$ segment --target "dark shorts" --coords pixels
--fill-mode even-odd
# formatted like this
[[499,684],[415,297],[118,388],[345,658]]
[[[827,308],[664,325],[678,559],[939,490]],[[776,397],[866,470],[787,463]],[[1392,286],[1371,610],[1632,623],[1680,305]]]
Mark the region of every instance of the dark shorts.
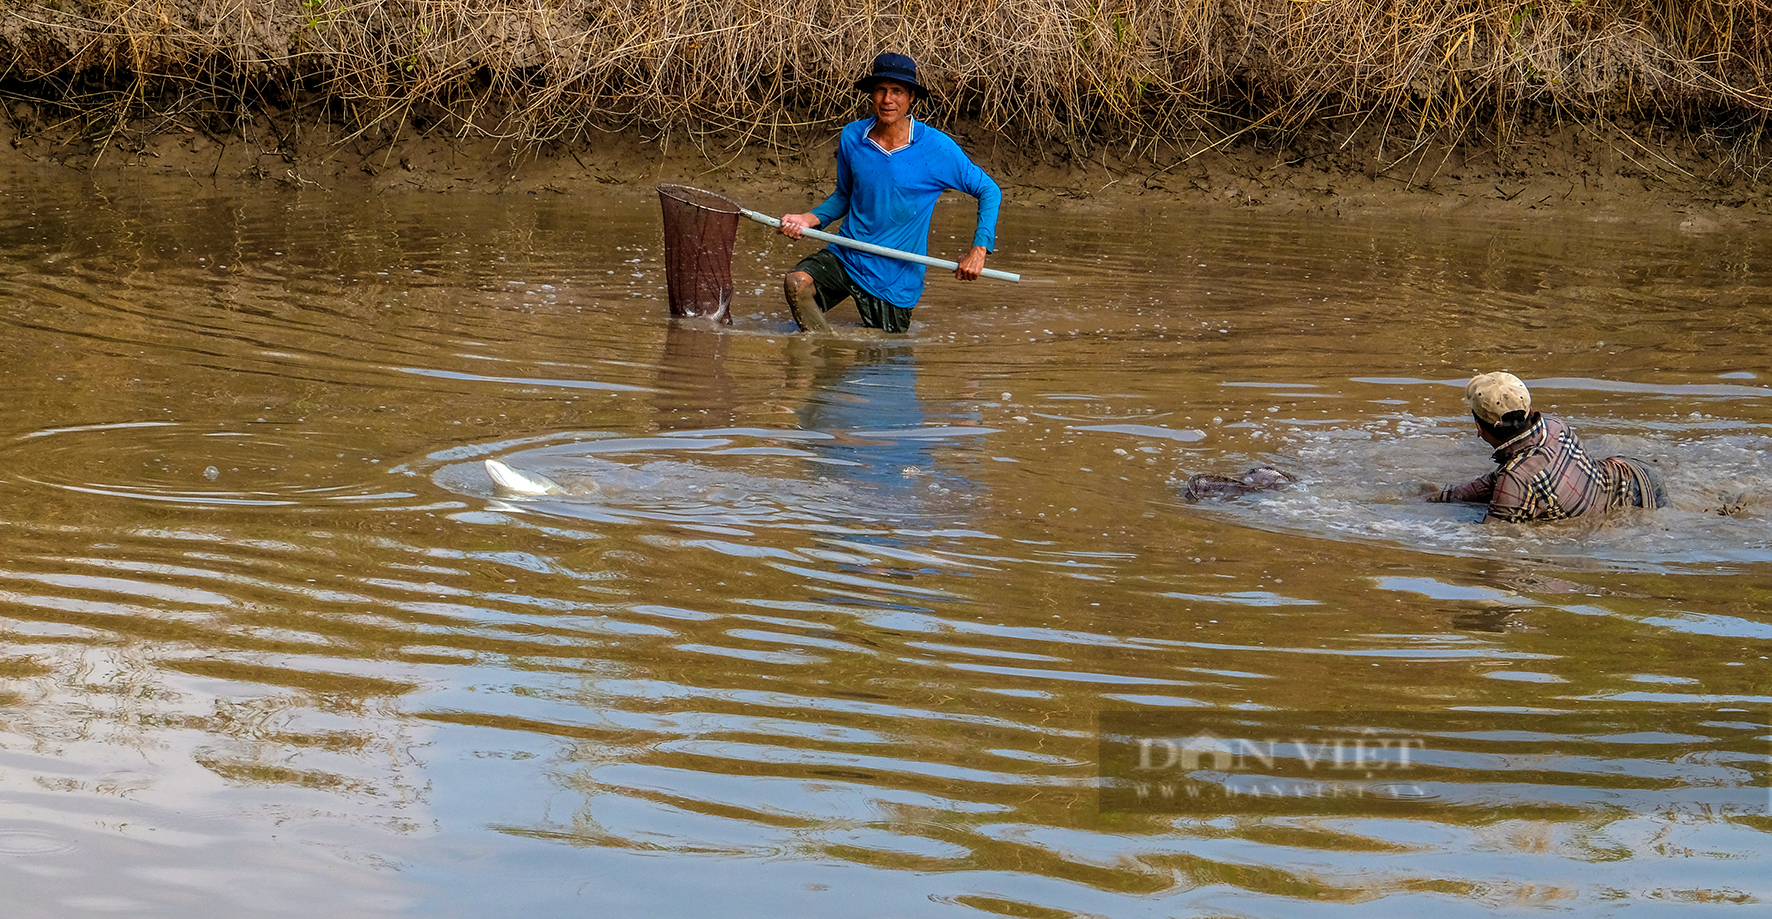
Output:
[[1654,467],[1639,459],[1620,455],[1605,458],[1602,463],[1610,466],[1614,474],[1615,490],[1608,507],[1629,506],[1652,509],[1668,506],[1663,480]]
[[911,321],[912,310],[893,305],[873,295],[854,282],[839,259],[830,249],[822,249],[800,261],[793,270],[806,273],[813,279],[816,290],[815,299],[821,311],[827,312],[847,299],[853,299],[864,326],[894,333],[908,332]]

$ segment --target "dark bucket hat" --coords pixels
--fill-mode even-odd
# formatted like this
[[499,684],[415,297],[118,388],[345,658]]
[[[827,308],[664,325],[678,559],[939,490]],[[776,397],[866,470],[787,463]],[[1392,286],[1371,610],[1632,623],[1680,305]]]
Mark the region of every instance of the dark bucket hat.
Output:
[[882,80],[890,80],[910,86],[916,99],[925,99],[930,93],[918,80],[916,63],[909,57],[898,53],[886,52],[878,55],[874,60],[869,74],[855,82],[855,88],[861,91],[871,93],[878,82]]

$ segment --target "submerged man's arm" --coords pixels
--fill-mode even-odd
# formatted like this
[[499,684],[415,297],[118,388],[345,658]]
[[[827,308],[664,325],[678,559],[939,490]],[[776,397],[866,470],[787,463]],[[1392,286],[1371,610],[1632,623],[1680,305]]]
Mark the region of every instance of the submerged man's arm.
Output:
[[1437,493],[1427,496],[1428,502],[1443,503],[1489,503],[1493,497],[1498,474],[1493,472],[1462,485],[1446,487]]
[[1541,515],[1528,499],[1531,492],[1530,483],[1523,480],[1515,472],[1503,473],[1499,470],[1462,485],[1449,487],[1426,499],[1431,502],[1460,503],[1480,503],[1488,505],[1483,523],[1494,521],[1517,522],[1538,519]]

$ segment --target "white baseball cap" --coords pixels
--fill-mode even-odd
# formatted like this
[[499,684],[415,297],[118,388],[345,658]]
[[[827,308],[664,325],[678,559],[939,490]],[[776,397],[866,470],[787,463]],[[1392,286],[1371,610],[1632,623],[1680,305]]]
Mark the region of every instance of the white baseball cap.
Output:
[[1517,411],[1522,413],[1523,417],[1530,417],[1532,410],[1531,396],[1526,386],[1519,378],[1508,372],[1490,372],[1473,377],[1467,384],[1464,397],[1472,413],[1487,424],[1494,425],[1500,422],[1508,415]]

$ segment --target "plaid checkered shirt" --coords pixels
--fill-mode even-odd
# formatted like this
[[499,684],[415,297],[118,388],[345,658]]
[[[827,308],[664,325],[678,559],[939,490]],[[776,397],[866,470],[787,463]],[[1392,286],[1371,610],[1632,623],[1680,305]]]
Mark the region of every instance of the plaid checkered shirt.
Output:
[[1570,427],[1561,419],[1540,415],[1529,429],[1498,447],[1493,454],[1497,470],[1463,485],[1445,488],[1429,501],[1488,503],[1488,519],[1511,522],[1564,520],[1595,511],[1605,511],[1628,504],[1653,506],[1654,490],[1633,465],[1641,463],[1622,456],[1597,461],[1590,457]]

